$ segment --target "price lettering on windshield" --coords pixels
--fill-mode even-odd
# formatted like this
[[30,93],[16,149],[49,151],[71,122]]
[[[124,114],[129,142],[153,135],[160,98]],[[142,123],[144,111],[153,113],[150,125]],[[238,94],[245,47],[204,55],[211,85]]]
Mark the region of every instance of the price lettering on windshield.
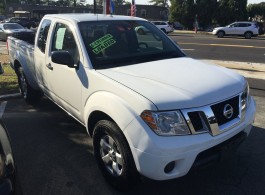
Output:
[[93,50],[92,51],[96,54],[100,53],[101,52],[105,49],[116,43],[116,41],[114,40],[112,35],[110,34],[108,34],[98,39],[90,44],[90,48],[91,46]]

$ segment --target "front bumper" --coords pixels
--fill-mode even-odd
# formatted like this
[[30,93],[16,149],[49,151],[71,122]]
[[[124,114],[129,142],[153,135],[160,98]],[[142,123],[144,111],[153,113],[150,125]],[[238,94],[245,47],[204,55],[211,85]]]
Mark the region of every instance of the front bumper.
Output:
[[[172,136],[166,137],[157,135],[139,118],[133,121],[124,131],[124,133],[130,145],[134,160],[139,173],[151,179],[158,180],[165,180],[180,177],[186,175],[193,166],[196,158],[199,154],[220,144],[242,132],[244,132],[248,135],[252,127],[254,121],[256,109],[255,101],[251,98],[244,120],[239,124],[228,131],[225,132],[216,136],[212,136],[208,133],[194,135],[180,136]],[[169,172],[165,173],[165,166],[173,162],[174,168]]]
[[214,35],[216,35],[218,31],[219,30],[213,30],[212,33]]

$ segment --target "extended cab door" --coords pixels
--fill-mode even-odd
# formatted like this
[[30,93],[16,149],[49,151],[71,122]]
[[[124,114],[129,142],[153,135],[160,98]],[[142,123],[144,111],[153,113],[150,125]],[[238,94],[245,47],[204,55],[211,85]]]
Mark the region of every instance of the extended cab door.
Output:
[[38,33],[36,41],[36,45],[34,49],[34,58],[36,75],[38,84],[45,93],[46,93],[47,89],[47,85],[46,70],[47,69],[45,61],[46,53],[46,44],[50,27],[51,25],[51,20],[47,19],[44,19],[39,27]]
[[[77,117],[78,117],[81,107],[82,103],[81,102],[82,73],[82,69],[80,63],[80,53],[78,47],[77,42],[72,29],[67,24],[58,22],[54,24],[53,34],[51,36],[51,40],[48,55],[46,59],[46,67],[47,87],[49,91],[49,96],[53,99],[61,106]],[[75,67],[70,67],[66,65],[54,63],[51,59],[52,52],[56,52],[57,51],[66,51],[70,54],[74,61]]]

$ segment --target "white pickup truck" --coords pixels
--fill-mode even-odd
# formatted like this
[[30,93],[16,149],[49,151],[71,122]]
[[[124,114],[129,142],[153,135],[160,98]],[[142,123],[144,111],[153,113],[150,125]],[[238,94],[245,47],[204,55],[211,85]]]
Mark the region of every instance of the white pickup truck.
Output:
[[[124,16],[114,16],[87,14],[61,14],[57,15],[46,15],[42,20],[37,31],[34,45],[12,37],[8,37],[8,45],[11,64],[18,76],[18,80],[22,95],[28,103],[35,103],[40,100],[42,93],[84,125],[93,139],[94,154],[100,169],[107,180],[117,188],[126,188],[137,181],[140,175],[156,180],[165,180],[179,177],[188,173],[192,168],[217,158],[222,153],[223,149],[241,142],[250,132],[255,116],[256,109],[255,102],[249,94],[248,83],[244,77],[232,71],[222,67],[206,64],[186,56],[177,45],[152,23],[140,18]],[[136,33],[141,29],[141,33]]]

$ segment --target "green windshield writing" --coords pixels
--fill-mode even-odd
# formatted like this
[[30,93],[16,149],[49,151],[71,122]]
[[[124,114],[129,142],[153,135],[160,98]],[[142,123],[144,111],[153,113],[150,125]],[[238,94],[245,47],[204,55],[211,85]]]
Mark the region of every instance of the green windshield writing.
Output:
[[114,40],[112,35],[110,34],[108,34],[98,39],[90,44],[90,48],[91,46],[93,50],[92,51],[96,54],[100,53],[102,51],[107,48],[116,43],[116,41]]

